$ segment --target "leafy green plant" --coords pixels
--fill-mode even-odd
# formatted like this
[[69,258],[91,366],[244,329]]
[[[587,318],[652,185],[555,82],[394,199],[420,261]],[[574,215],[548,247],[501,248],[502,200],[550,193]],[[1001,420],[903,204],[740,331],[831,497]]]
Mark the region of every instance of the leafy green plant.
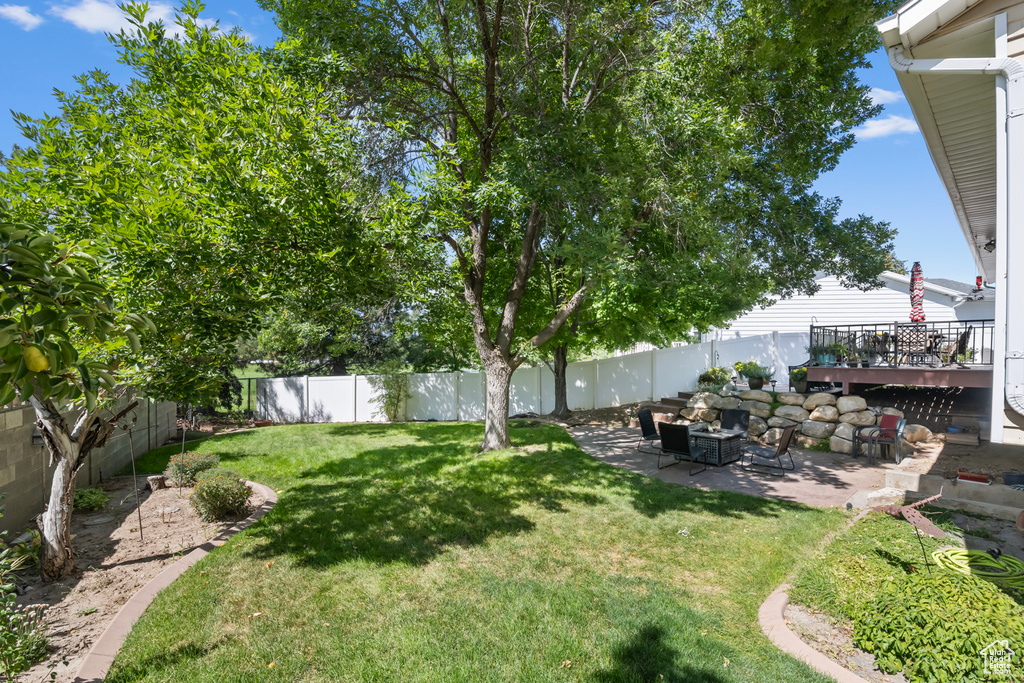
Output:
[[766,367],[762,366],[753,360],[748,361],[737,361],[734,365],[736,372],[743,377],[750,379],[758,379],[769,380],[773,375],[773,371]]
[[807,367],[798,367],[790,370],[789,375],[789,379],[791,383],[803,382],[807,381]]
[[190,486],[195,484],[200,473],[217,466],[220,461],[218,455],[190,451],[176,455],[171,458],[169,466],[170,478],[175,485]]
[[731,380],[732,373],[729,369],[717,366],[709,368],[698,377],[698,385],[723,386]]
[[111,497],[102,488],[87,488],[85,489],[76,489],[74,496],[74,509],[84,511],[96,511],[104,508]]
[[393,360],[382,364],[376,369],[375,374],[369,377],[369,382],[377,392],[378,409],[376,414],[383,416],[390,422],[400,421],[404,416],[404,406],[409,394],[408,383],[408,374],[404,365],[400,361]]
[[944,572],[934,572],[930,574],[915,573],[889,585],[856,615],[854,641],[857,646],[875,654],[878,668],[889,673],[903,672],[911,682],[990,680],[985,671],[984,650],[996,641],[1009,641],[1007,649],[1014,651],[1005,680],[1024,682],[1024,671],[1021,667],[1021,654],[1024,650],[1024,609],[991,583],[974,577]]
[[199,516],[206,521],[213,521],[240,516],[248,510],[248,498],[252,495],[252,489],[243,483],[239,474],[232,470],[224,468],[214,468],[198,474],[190,500],[190,504]]
[[[14,680],[16,676],[44,657],[47,653],[44,620],[46,607],[42,605],[34,605],[21,607],[16,604],[16,594],[11,575],[26,563],[26,557],[14,557],[14,548],[4,548],[0,553],[0,673],[8,680]],[[4,509],[0,508],[0,518]]]
[[824,452],[826,453],[831,452],[831,448],[829,439],[819,439],[816,443],[810,446],[806,447],[806,450],[817,452]]

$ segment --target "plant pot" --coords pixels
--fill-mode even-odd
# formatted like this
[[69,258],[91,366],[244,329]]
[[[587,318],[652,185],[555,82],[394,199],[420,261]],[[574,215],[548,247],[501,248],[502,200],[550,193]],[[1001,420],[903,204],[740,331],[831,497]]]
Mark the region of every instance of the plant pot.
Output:
[[826,367],[831,367],[835,365],[836,359],[835,355],[831,354],[819,354],[817,357],[817,361],[819,365]]
[[759,390],[763,388],[764,382],[764,378],[748,378],[748,385],[751,390]]
[[796,393],[807,393],[808,385],[807,379],[802,381],[796,381],[791,384]]

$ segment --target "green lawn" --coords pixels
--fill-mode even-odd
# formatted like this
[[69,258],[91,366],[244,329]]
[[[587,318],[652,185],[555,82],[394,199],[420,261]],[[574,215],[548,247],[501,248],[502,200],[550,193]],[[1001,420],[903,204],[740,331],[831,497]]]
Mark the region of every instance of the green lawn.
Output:
[[[202,561],[160,594],[130,635],[107,681],[591,681],[784,682],[829,680],[774,648],[756,625],[757,607],[797,564],[813,553],[824,534],[845,524],[844,513],[740,495],[684,488],[615,469],[582,453],[561,428],[513,427],[514,450],[474,456],[482,425],[431,423],[395,425],[311,425],[265,428],[189,444],[193,450],[219,453],[224,464],[281,492],[273,512]],[[162,471],[174,447],[147,454],[140,462],[146,472]]]

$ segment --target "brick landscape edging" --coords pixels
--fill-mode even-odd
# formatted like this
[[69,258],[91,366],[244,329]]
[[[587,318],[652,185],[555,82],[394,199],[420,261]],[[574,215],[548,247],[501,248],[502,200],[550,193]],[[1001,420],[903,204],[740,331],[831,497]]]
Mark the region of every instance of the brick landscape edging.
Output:
[[265,502],[248,517],[205,543],[195,548],[187,555],[165,569],[134,594],[120,610],[91,648],[77,671],[74,683],[102,683],[122,644],[135,623],[160,591],[170,585],[174,580],[216,547],[222,545],[231,537],[249,526],[272,509],[277,501],[277,493],[264,485],[248,481],[251,487],[265,496]]
[[783,583],[769,596],[759,609],[758,618],[762,630],[777,647],[822,673],[835,679],[840,683],[870,683],[863,678],[845,668],[804,642],[786,625],[784,615],[789,599],[788,595],[789,583]]

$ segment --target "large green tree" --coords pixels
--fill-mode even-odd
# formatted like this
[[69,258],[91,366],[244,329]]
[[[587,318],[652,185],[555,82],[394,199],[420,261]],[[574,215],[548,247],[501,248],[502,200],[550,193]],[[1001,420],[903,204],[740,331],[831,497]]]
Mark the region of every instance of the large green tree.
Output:
[[[651,243],[682,255],[697,277],[713,262],[715,281],[730,272],[747,299],[777,283],[801,283],[826,262],[842,264],[847,272],[875,271],[871,257],[858,262],[856,250],[888,235],[869,222],[850,234],[828,217],[806,187],[853,142],[849,130],[875,112],[854,73],[877,40],[870,23],[888,9],[888,3],[848,0],[829,3],[761,0],[633,1],[437,0],[262,0],[264,6],[278,12],[282,29],[339,67],[334,82],[347,98],[339,117],[360,120],[368,161],[382,179],[397,179],[406,190],[391,197],[407,207],[406,225],[443,244],[456,265],[476,347],[488,381],[484,450],[508,446],[508,392],[512,374],[530,348],[547,344],[626,260],[642,258]],[[586,266],[564,278],[550,314],[528,320],[521,315],[542,252]]]
[[[43,569],[53,579],[74,569],[69,529],[75,472],[117,421],[107,410],[127,386],[134,386],[150,397],[202,405],[214,402],[241,333],[254,330],[266,313],[288,300],[301,299],[311,311],[346,300],[354,306],[391,289],[388,253],[378,248],[355,199],[361,190],[348,130],[328,120],[329,95],[285,73],[286,60],[269,59],[238,36],[198,24],[199,5],[188,4],[177,18],[183,32],[180,39],[167,36],[163,25],[145,22],[145,6],[126,6],[134,27],[110,38],[124,62],[135,70],[135,79],[121,88],[97,71],[80,78],[77,92],[57,94],[61,116],[16,117],[31,145],[13,151],[0,172],[0,200],[7,200],[1,220],[38,226],[3,235],[6,270],[0,302],[0,332],[12,336],[0,366],[0,405],[10,400],[12,391],[31,401],[52,462],[58,467],[44,524]],[[130,339],[124,311],[153,323],[156,329],[129,356],[123,343],[113,347],[111,339]],[[83,409],[76,422],[68,417],[75,408]]]

